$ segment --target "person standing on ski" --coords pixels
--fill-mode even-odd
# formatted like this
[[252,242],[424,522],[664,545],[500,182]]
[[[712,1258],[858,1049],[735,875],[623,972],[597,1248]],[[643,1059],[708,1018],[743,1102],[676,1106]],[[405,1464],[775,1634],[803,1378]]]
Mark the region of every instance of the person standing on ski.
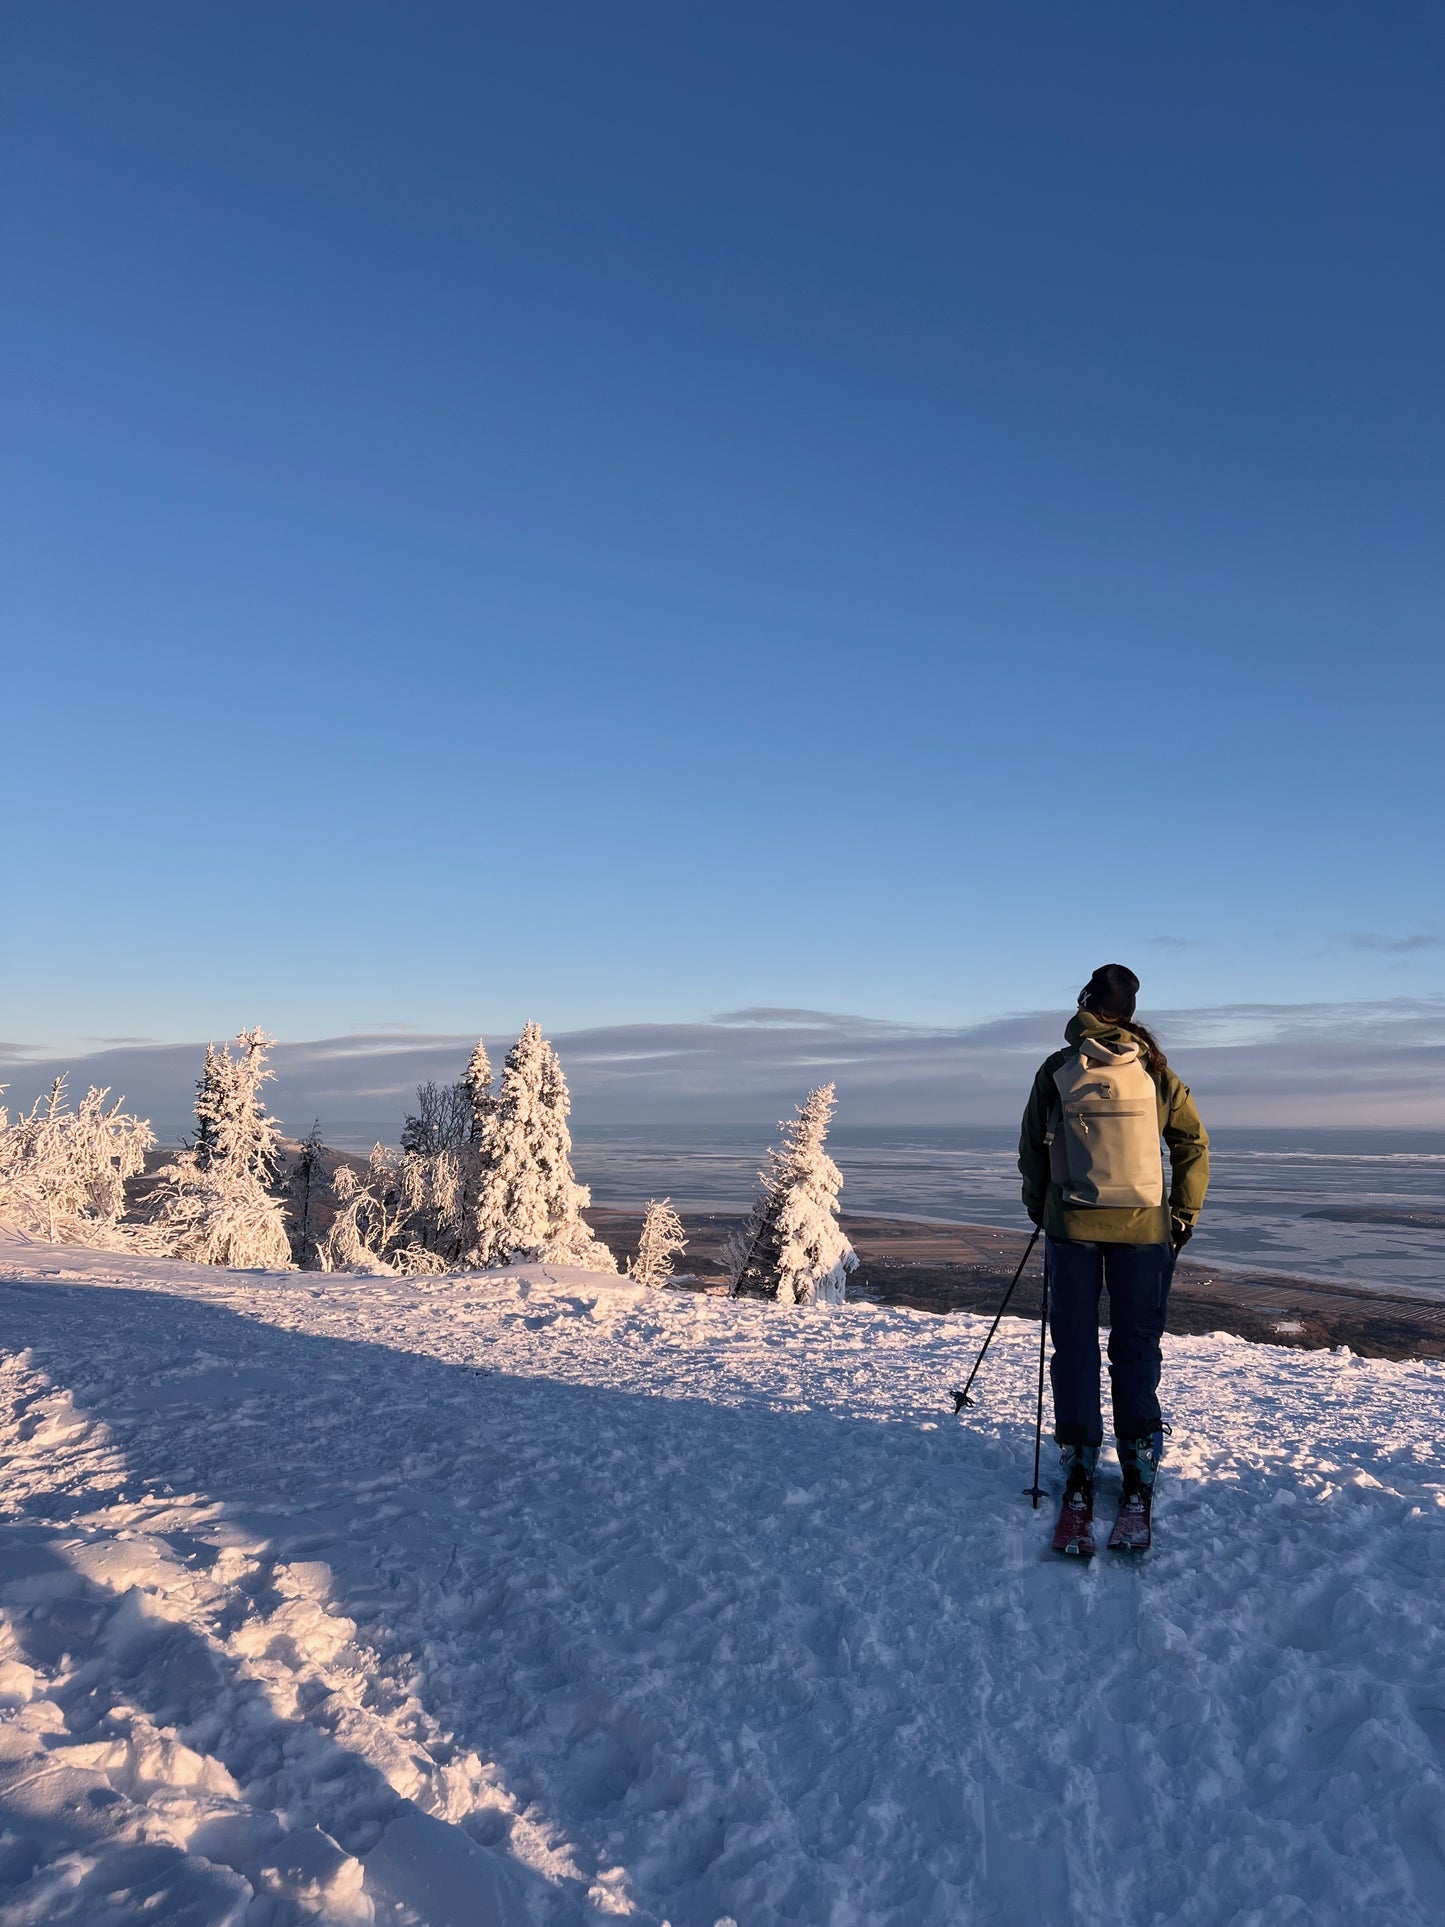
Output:
[[[1065,1509],[1077,1512],[1083,1544],[1060,1549],[1092,1551],[1092,1481],[1103,1436],[1100,1395],[1099,1311],[1101,1290],[1107,1284],[1110,1302],[1109,1352],[1115,1441],[1124,1477],[1124,1502],[1139,1515],[1137,1544],[1147,1544],[1149,1503],[1163,1435],[1158,1393],[1162,1343],[1175,1258],[1195,1227],[1209,1183],[1208,1139],[1187,1087],[1169,1066],[1155,1036],[1134,1018],[1139,979],[1123,965],[1111,964],[1094,971],[1065,1030],[1066,1048],[1049,1056],[1037,1072],[1023,1119],[1019,1152],[1023,1202],[1030,1219],[1044,1231],[1055,1430],[1066,1478]],[[1160,1139],[1168,1150],[1170,1174],[1166,1196]]]

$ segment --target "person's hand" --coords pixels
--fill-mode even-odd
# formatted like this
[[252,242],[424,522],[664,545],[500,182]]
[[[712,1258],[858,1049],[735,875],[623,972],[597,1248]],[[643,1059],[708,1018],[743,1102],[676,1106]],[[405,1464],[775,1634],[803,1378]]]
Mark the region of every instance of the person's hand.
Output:
[[1172,1214],[1171,1219],[1172,1243],[1177,1254],[1193,1235],[1194,1227],[1193,1221],[1178,1214]]

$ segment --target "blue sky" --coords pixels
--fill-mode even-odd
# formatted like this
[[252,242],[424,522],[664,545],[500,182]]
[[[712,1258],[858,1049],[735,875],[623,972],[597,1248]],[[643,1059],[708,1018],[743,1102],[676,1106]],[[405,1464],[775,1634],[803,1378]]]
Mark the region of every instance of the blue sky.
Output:
[[184,4],[11,1],[0,135],[6,646],[0,1035],[34,1051],[224,1035],[255,1020],[292,1039],[406,1024],[440,1035],[694,1022],[721,1011],[783,1006],[950,1027],[1063,1005],[1097,962],[1131,961],[1154,1009],[1434,1000],[1442,991],[1440,676],[1445,18],[1434,5],[965,6]]

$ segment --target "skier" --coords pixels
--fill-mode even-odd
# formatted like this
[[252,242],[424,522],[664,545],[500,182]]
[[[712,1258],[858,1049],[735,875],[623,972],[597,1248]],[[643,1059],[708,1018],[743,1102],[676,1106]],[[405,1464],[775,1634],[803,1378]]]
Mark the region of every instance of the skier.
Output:
[[[1123,1474],[1123,1498],[1109,1548],[1134,1551],[1148,1546],[1152,1489],[1163,1433],[1158,1396],[1163,1332],[1175,1259],[1196,1225],[1208,1184],[1208,1141],[1189,1091],[1170,1067],[1153,1033],[1134,1018],[1139,979],[1124,966],[1110,963],[1093,972],[1065,1029],[1066,1046],[1039,1067],[1023,1119],[1019,1153],[1024,1209],[1044,1234],[1056,1443],[1060,1446],[1066,1489],[1054,1548],[1086,1555],[1093,1553],[1093,1478],[1103,1437],[1100,1398],[1099,1301],[1106,1283],[1110,1301],[1109,1352],[1115,1439]],[[1160,1137],[1168,1148],[1171,1174],[1166,1203]]]

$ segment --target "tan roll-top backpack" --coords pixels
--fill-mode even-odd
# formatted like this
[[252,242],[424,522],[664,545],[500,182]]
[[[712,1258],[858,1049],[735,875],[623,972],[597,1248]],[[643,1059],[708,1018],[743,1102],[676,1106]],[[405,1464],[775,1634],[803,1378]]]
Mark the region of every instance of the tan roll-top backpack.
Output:
[[1161,1206],[1165,1197],[1156,1087],[1134,1042],[1118,1045],[1086,1037],[1053,1076],[1060,1102],[1051,1120],[1049,1139],[1051,1178],[1060,1185],[1066,1205],[1136,1208]]

